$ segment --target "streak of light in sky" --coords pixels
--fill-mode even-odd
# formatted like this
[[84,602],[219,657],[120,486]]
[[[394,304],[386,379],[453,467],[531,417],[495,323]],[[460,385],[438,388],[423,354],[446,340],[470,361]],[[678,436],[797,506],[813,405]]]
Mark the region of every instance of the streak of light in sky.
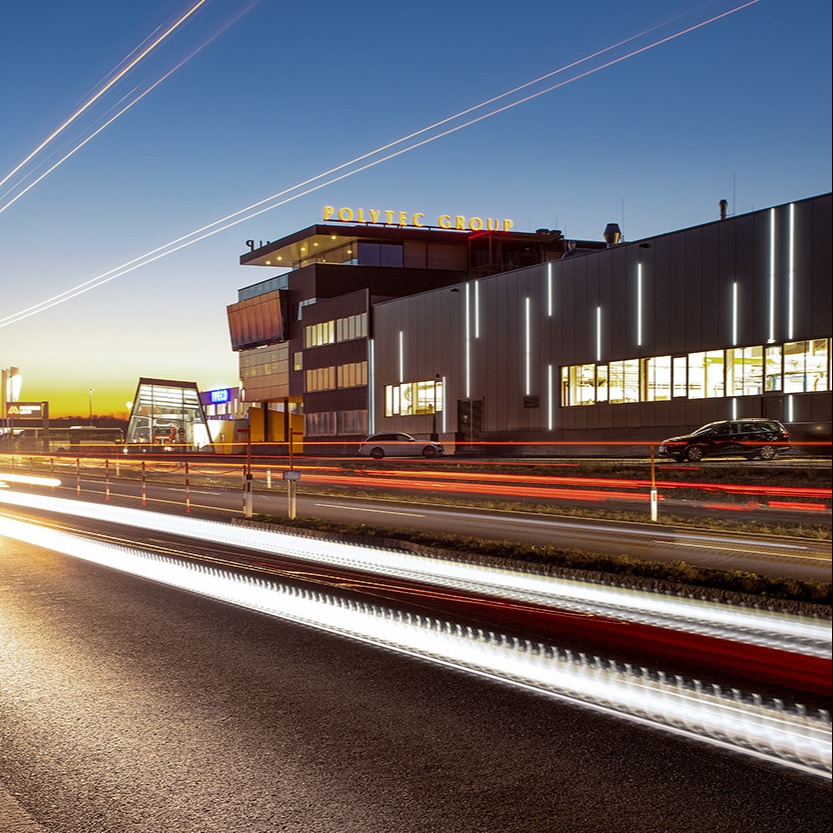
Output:
[[[576,75],[417,142],[302,191],[305,186],[406,142],[429,131],[446,124],[595,58],[655,30],[664,24],[660,24],[539,77],[371,151],[295,185],[189,233],[110,270],[90,278],[72,288],[27,308],[0,319],[0,329],[56,306],[135,270],[248,220],[401,155],[520,105],[655,48],[757,4],[761,0],[749,0],[744,3],[705,20],[687,27]],[[294,191],[298,192],[266,207],[260,207]],[[133,104],[131,104],[106,123],[105,127]],[[10,204],[0,207],[0,214]]]
[[117,68],[109,79],[105,81],[87,101],[73,113],[0,181],[0,187],[4,184],[48,145],[107,92],[120,80],[166,39],[200,8],[208,0],[199,0],[184,13],[160,35],[151,41],[149,45],[140,49],[138,55],[128,61],[121,69]]

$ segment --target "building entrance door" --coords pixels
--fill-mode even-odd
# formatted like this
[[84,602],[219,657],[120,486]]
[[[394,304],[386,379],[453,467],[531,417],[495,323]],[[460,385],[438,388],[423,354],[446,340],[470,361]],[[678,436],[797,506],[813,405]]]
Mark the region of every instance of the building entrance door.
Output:
[[471,444],[479,442],[483,425],[483,399],[460,399],[457,403],[457,424],[456,443],[461,444]]

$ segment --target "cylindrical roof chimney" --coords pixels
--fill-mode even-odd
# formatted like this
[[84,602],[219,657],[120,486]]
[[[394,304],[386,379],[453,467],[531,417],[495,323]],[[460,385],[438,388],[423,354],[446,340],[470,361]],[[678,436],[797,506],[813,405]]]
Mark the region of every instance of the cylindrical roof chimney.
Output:
[[604,240],[609,248],[618,244],[621,238],[621,231],[619,225],[614,223],[609,223],[606,227],[604,233]]
[[728,203],[726,199],[721,199],[719,203],[720,213],[720,219],[725,220],[727,216]]

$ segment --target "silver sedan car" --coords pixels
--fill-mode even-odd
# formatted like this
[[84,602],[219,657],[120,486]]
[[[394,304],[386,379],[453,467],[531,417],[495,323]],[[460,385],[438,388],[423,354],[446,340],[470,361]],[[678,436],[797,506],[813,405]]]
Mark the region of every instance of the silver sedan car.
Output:
[[358,454],[362,456],[369,456],[375,459],[382,459],[387,456],[394,457],[418,457],[433,458],[444,454],[444,447],[439,442],[418,440],[409,434],[401,433],[382,433],[366,436],[358,447]]

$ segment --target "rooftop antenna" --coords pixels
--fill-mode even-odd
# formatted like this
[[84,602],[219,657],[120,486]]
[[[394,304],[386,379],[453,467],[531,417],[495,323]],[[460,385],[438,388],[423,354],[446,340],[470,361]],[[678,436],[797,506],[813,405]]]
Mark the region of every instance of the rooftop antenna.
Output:
[[737,174],[733,173],[733,180],[732,203],[732,216],[736,215],[736,175]]

